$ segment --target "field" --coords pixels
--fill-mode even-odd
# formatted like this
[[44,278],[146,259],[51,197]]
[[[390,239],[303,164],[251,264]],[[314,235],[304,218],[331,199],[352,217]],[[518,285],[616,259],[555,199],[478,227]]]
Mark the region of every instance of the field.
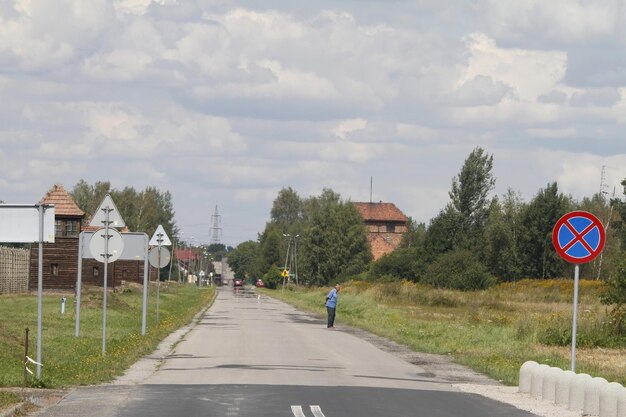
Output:
[[[150,294],[146,336],[141,336],[142,300],[142,287],[129,287],[107,295],[107,331],[106,354],[102,355],[102,328],[103,292],[101,288],[89,288],[83,291],[81,299],[81,313],[80,336],[75,338],[75,311],[73,294],[44,294],[43,301],[42,351],[42,366],[41,380],[29,379],[27,385],[52,388],[94,384],[112,380],[137,360],[155,349],[159,342],[173,331],[191,322],[193,316],[211,301],[214,290],[172,283],[162,283],[160,290],[159,324],[156,323],[156,291],[153,284]],[[0,386],[22,386],[24,378],[24,350],[25,328],[30,328],[29,346],[29,357],[36,359],[37,311],[37,295],[21,295],[17,296],[3,295],[0,299]],[[61,315],[60,296],[67,296],[65,315]],[[35,373],[36,366],[32,364],[28,367]]]
[[[573,280],[524,280],[514,283],[502,284],[484,291],[466,292],[437,289],[408,282],[375,283],[355,281],[344,284],[340,292],[336,322],[356,326],[403,344],[417,351],[450,355],[457,361],[506,384],[517,385],[519,368],[524,361],[531,360],[570,370],[573,287]],[[626,339],[616,336],[607,307],[598,301],[604,285],[598,281],[580,281],[576,370],[626,385]],[[325,316],[324,298],[329,288],[308,289],[291,287],[285,291],[267,291],[268,295],[284,300],[305,310]]]

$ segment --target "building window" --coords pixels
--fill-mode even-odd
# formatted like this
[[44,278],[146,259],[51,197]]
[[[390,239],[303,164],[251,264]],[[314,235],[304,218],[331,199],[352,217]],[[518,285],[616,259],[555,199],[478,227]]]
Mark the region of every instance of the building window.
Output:
[[387,223],[386,230],[389,233],[394,233],[395,231],[395,224],[393,223]]
[[50,269],[51,275],[56,276],[60,275],[59,274],[58,265],[59,264],[53,263],[50,265]]
[[122,273],[122,277],[125,281],[128,277],[128,271],[125,269],[123,269]]
[[55,235],[58,236],[62,236],[63,232],[63,222],[60,220],[55,220]]
[[79,232],[79,222],[76,220],[66,220],[65,236],[72,237],[77,237]]
[[99,267],[93,267],[93,277],[95,278],[99,277]]

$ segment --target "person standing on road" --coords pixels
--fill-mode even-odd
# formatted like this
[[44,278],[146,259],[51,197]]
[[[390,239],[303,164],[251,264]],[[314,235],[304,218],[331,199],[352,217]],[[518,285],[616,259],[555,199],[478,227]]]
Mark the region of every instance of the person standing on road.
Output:
[[326,299],[326,304],[328,316],[327,328],[334,329],[334,323],[336,311],[337,302],[338,298],[338,293],[340,289],[340,285],[338,283],[329,293]]

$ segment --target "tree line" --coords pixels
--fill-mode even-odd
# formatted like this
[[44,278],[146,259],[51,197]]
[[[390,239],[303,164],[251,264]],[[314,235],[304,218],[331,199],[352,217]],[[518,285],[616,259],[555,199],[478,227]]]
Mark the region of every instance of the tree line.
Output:
[[285,267],[288,242],[297,235],[297,254],[300,282],[309,285],[325,285],[343,279],[355,278],[360,279],[408,280],[440,287],[468,290],[482,289],[499,282],[514,281],[523,278],[542,279],[573,276],[573,266],[560,258],[552,246],[552,231],[559,218],[573,210],[583,210],[593,213],[608,227],[605,249],[600,257],[591,263],[582,265],[581,277],[616,282],[626,268],[623,261],[626,242],[626,230],[622,221],[626,216],[626,203],[619,199],[610,199],[600,192],[579,201],[561,192],[556,182],[548,183],[526,203],[519,193],[510,188],[502,197],[493,194],[496,182],[493,172],[493,157],[479,146],[469,154],[459,172],[452,180],[448,204],[427,224],[410,220],[400,248],[373,263],[364,225],[355,207],[331,189],[326,189],[318,196],[303,198],[290,187],[281,190],[274,201],[268,222],[256,241],[243,242],[229,254],[229,263],[238,277],[265,277],[272,286],[281,281],[280,271]]

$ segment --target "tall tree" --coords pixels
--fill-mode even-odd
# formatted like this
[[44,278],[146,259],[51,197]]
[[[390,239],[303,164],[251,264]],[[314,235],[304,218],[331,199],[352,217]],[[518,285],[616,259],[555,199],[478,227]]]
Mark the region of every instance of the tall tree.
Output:
[[106,194],[110,192],[111,188],[110,182],[106,181],[105,182],[99,181],[92,185],[89,184],[82,178],[73,188],[70,194],[76,203],[86,214],[86,219],[91,218],[95,213],[95,212],[104,198]]
[[520,254],[522,258],[522,272],[524,276],[541,278],[563,277],[567,265],[558,255],[552,246],[552,233],[554,226],[559,219],[570,210],[573,205],[571,198],[559,193],[557,183],[553,182],[540,191],[524,209],[520,216],[521,222],[524,226],[521,232],[519,243]]
[[228,264],[235,273],[235,277],[243,279],[251,277],[261,278],[261,271],[259,265],[260,257],[259,255],[260,243],[252,241],[247,241],[240,244],[232,251],[228,254]]
[[271,211],[271,219],[273,223],[279,225],[284,232],[287,232],[291,226],[302,219],[303,203],[296,191],[294,191],[291,187],[280,189],[277,197],[274,201]]
[[354,275],[358,274],[366,270],[371,260],[371,252],[367,238],[366,230],[361,217],[353,203],[336,201],[337,194],[329,190],[325,190],[318,199],[309,199],[308,203],[310,222],[304,230],[300,246],[302,250],[300,275],[309,283],[321,285]]
[[488,269],[491,274],[501,281],[512,281],[520,278],[521,268],[517,251],[517,245],[515,232],[511,223],[507,221],[505,213],[502,206],[496,198],[491,204],[490,214],[484,232],[484,243],[480,252],[483,263]]
[[493,162],[493,156],[487,154],[482,148],[478,147],[470,153],[457,177],[453,178],[452,188],[449,194],[453,206],[462,216],[468,226],[474,229],[480,229],[485,225],[489,212],[489,194],[495,186],[495,179],[492,174]]

